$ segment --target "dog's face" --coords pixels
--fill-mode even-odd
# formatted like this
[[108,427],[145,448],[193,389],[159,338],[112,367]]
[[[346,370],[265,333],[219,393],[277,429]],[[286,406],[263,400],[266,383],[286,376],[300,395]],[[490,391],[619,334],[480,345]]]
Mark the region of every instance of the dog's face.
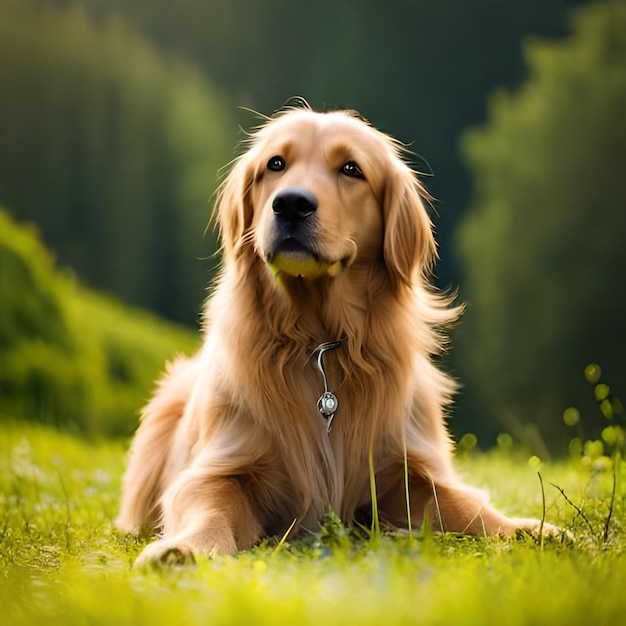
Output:
[[303,115],[286,117],[268,127],[258,159],[263,168],[258,170],[253,184],[251,198],[255,208],[253,220],[256,247],[260,256],[276,271],[307,278],[326,274],[334,275],[356,261],[371,263],[381,256],[382,246],[383,218],[380,206],[380,190],[374,187],[377,155],[381,154],[382,147],[358,120],[338,114],[322,116],[310,113]]
[[247,246],[278,275],[282,273],[307,279],[335,276],[350,266],[379,264],[387,267],[392,278],[410,283],[415,267],[425,265],[434,250],[430,222],[420,199],[421,185],[399,157],[396,143],[352,114],[344,112],[318,113],[308,110],[296,110],[284,113],[267,123],[253,136],[250,149],[237,162],[221,191],[218,201],[218,212],[226,253],[238,251]]

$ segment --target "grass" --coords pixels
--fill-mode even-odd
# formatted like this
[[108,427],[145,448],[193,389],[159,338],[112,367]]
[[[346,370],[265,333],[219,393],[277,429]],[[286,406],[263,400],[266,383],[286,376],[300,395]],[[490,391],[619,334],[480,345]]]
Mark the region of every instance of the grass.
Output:
[[[546,539],[542,545],[527,536],[512,540],[463,538],[424,532],[411,535],[385,534],[376,541],[354,537],[336,520],[330,519],[319,535],[291,545],[270,543],[232,558],[199,559],[196,568],[138,571],[130,568],[143,542],[117,533],[113,528],[125,455],[122,443],[105,441],[95,444],[36,425],[0,424],[0,603],[2,624],[124,625],[277,624],[386,624],[483,624],[622,624],[626,614],[626,545],[623,482],[619,482],[607,539],[603,535],[611,498],[612,474],[572,461],[541,467],[546,499],[546,520],[572,530],[574,543]],[[542,515],[542,493],[536,472],[525,460],[499,452],[459,459],[460,470],[474,484],[489,487],[495,504],[512,515]],[[558,485],[572,504],[551,483]]]

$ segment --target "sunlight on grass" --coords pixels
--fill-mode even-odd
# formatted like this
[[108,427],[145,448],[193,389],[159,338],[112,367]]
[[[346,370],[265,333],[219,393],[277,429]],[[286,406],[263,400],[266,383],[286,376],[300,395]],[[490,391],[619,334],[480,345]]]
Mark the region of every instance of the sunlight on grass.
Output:
[[[39,426],[0,425],[0,602],[3,624],[295,624],[573,624],[586,615],[594,623],[620,623],[624,609],[624,500],[621,492],[614,509],[609,540],[604,543],[602,533],[612,483],[606,475],[594,474],[572,462],[541,466],[546,489],[546,520],[574,531],[575,543],[546,538],[542,549],[533,538],[479,540],[439,534],[384,534],[377,542],[357,537],[332,516],[319,535],[278,549],[272,542],[235,557],[200,558],[195,568],[137,571],[130,568],[143,542],[117,533],[111,524],[116,512],[125,453],[122,443],[90,443]],[[473,482],[489,489],[496,504],[510,514],[540,515],[541,495],[536,473],[527,464],[496,452],[461,459],[459,470]],[[589,526],[552,484],[556,485],[585,513]]]

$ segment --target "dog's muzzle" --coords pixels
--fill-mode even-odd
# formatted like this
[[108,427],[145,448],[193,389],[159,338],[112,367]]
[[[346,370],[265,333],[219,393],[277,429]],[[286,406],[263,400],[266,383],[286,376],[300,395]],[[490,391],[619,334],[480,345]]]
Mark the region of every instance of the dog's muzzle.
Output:
[[315,242],[315,229],[314,218],[319,205],[317,198],[312,192],[300,187],[287,187],[278,192],[271,203],[275,221],[275,231],[274,240],[267,258],[267,262],[277,276],[282,273],[296,277],[311,278],[319,278],[323,276],[336,276],[342,267],[340,262],[329,263],[320,259]]

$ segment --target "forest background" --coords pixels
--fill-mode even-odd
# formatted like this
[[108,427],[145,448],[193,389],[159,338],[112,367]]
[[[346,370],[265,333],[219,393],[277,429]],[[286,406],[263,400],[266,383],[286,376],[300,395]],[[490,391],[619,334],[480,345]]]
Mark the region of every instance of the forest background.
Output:
[[[472,431],[486,448],[505,430],[540,454],[560,453],[571,438],[561,417],[565,408],[577,406],[591,438],[606,424],[581,376],[587,363],[600,362],[606,379],[618,388],[625,378],[626,95],[626,5],[625,1],[505,0],[412,0],[297,3],[286,0],[184,0],[180,2],[125,0],[0,0],[0,207],[0,414],[55,423],[95,434],[129,435],[136,425],[136,412],[164,361],[177,350],[192,350],[199,312],[218,261],[215,234],[208,229],[211,196],[246,132],[260,121],[250,109],[268,115],[298,94],[318,108],[355,108],[379,128],[405,142],[416,155],[413,163],[436,200],[433,213],[440,253],[435,280],[442,289],[456,289],[468,308],[444,364],[464,385],[449,425],[458,437]],[[151,313],[123,308],[118,300]]]

